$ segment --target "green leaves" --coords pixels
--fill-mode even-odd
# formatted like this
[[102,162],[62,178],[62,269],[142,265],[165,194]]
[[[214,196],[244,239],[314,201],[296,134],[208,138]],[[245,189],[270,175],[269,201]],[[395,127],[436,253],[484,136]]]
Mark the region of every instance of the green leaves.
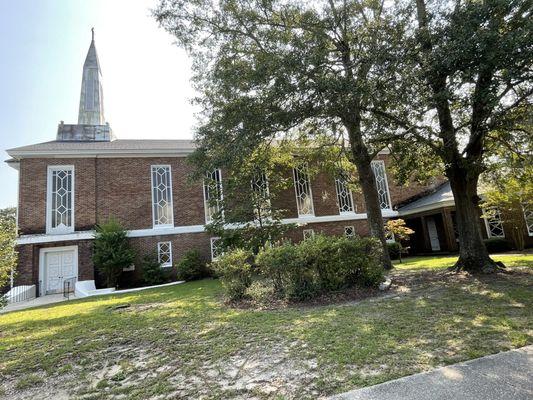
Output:
[[12,269],[16,268],[17,257],[17,253],[15,249],[16,243],[16,208],[10,208],[0,209],[0,288],[7,284],[10,278]]

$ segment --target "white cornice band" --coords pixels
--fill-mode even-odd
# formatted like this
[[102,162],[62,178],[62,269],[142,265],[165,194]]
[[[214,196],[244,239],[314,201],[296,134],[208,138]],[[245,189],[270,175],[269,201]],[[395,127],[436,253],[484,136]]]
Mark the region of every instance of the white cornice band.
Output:
[[[89,230],[65,234],[44,234],[22,235],[17,238],[17,245],[48,243],[94,239],[95,230]],[[133,238],[158,236],[205,232],[205,225],[190,225],[188,226],[180,226],[164,228],[142,229],[128,231],[128,236]],[[345,213],[345,214],[325,216],[304,216],[296,218],[291,218],[283,219],[281,223],[288,224],[295,224],[302,225],[316,223],[337,222],[359,220],[365,220],[367,217],[366,213]],[[382,210],[383,217],[389,218],[398,216],[398,212],[391,210]]]

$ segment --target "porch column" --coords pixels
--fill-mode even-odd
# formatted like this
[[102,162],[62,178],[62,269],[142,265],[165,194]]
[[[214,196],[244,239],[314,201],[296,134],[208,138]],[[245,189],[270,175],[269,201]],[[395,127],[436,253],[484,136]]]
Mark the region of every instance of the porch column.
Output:
[[451,209],[442,209],[442,217],[444,229],[445,239],[447,246],[449,251],[457,251],[458,249],[457,243],[455,237],[453,225],[453,221],[451,215]]

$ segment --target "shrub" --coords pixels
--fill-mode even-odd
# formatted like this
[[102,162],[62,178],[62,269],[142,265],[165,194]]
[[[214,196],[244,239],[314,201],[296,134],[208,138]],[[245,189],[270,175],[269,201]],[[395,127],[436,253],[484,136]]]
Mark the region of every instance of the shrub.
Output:
[[246,291],[252,282],[252,269],[253,255],[251,251],[240,249],[235,249],[219,256],[212,262],[212,266],[215,272],[221,281],[227,296],[231,300],[236,300],[245,297]]
[[276,247],[263,249],[257,256],[256,261],[258,271],[262,278],[271,281],[275,296],[292,300],[304,300],[315,296],[319,293],[338,290],[352,285],[376,286],[382,281],[384,272],[380,261],[381,257],[381,247],[377,239],[367,238],[352,239],[329,237],[318,235],[295,245],[286,243]]
[[180,280],[190,281],[195,280],[202,279],[209,276],[209,271],[206,266],[197,250],[191,250],[186,252],[180,260],[177,265],[177,278]]
[[96,226],[96,232],[93,250],[93,262],[96,268],[105,279],[108,287],[115,287],[119,277],[125,267],[129,267],[134,261],[135,254],[131,248],[127,236],[127,231],[121,226],[119,222],[113,219],[110,219],[104,223]]
[[504,252],[512,250],[512,247],[510,243],[506,239],[502,238],[489,238],[484,240],[485,245],[489,253],[495,253]]
[[246,291],[245,296],[252,299],[256,302],[262,304],[268,304],[271,300],[275,298],[273,286],[266,281],[262,280],[260,281],[253,281]]
[[151,253],[144,256],[142,262],[142,278],[144,283],[148,285],[156,285],[161,284],[167,281],[167,276],[162,269],[156,253]]
[[341,261],[346,264],[345,270],[347,282],[351,285],[358,285],[372,287],[376,287],[383,281],[385,272],[381,263],[382,247],[378,239],[367,237],[354,240],[342,239],[342,253]]
[[388,244],[387,242],[387,246],[389,254],[391,260],[395,260],[399,259],[400,255],[400,247],[399,243],[395,242],[389,242]]

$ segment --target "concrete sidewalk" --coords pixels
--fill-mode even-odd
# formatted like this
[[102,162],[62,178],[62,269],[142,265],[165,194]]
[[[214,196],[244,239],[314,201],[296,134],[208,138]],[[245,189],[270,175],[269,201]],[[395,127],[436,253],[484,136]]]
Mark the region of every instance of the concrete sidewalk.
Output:
[[330,399],[339,400],[460,400],[528,400],[533,399],[533,344],[520,349],[504,352],[441,368],[425,373],[421,373],[335,396]]

